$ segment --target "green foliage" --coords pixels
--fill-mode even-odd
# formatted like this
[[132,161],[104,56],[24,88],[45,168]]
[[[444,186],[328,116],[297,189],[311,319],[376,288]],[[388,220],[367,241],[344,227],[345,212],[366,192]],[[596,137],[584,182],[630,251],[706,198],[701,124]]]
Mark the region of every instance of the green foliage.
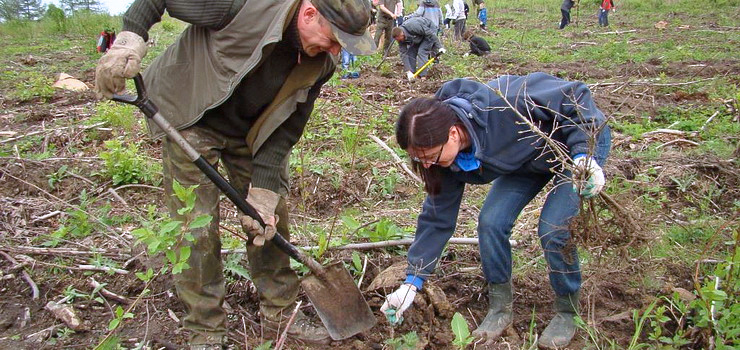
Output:
[[48,183],[49,187],[53,190],[54,189],[56,184],[58,183],[67,176],[67,169],[68,169],[67,165],[62,165],[57,171],[47,175]]
[[392,350],[415,350],[419,341],[418,334],[414,331],[412,331],[403,335],[399,337],[385,340],[385,344]]
[[453,316],[451,323],[452,330],[455,335],[455,340],[454,338],[453,343],[459,350],[465,349],[468,345],[472,343],[474,339],[471,335],[467,322],[459,312],[456,312]]
[[[190,242],[194,242],[196,238],[192,235],[191,230],[209,226],[212,220],[210,215],[204,214],[194,218],[190,221],[182,221],[169,218],[164,219],[160,222],[145,222],[143,227],[137,229],[131,232],[137,239],[137,243],[146,244],[148,253],[153,255],[164,252],[165,258],[165,264],[162,269],[163,273],[170,267],[173,274],[178,274],[183,270],[189,268],[187,261],[191,253],[190,246],[182,244],[184,240]],[[196,196],[194,191],[197,186],[182,187],[177,181],[173,181],[173,190],[175,197],[185,205],[177,213],[188,219],[194,207]]]
[[231,254],[226,257],[224,264],[224,270],[226,274],[234,276],[238,276],[246,280],[252,280],[249,272],[245,267],[240,264],[243,259],[243,254]]
[[124,319],[129,319],[134,317],[134,315],[133,314],[129,312],[125,312],[123,308],[119,305],[120,306],[117,306],[114,313],[115,317],[110,321],[108,326],[108,330],[115,330],[120,324]]
[[105,101],[97,104],[95,114],[91,121],[96,122],[106,122],[110,126],[116,129],[122,128],[126,132],[132,131],[134,125],[136,125],[136,118],[134,113],[135,107],[109,101]]
[[268,340],[253,349],[257,350],[268,350],[272,349],[272,340]]
[[342,222],[346,228],[360,238],[365,238],[372,242],[376,242],[402,238],[404,233],[403,230],[390,220],[386,218],[384,218],[375,223],[369,225],[363,226],[353,217],[349,215],[343,215],[341,218]]
[[37,98],[42,100],[47,101],[54,95],[55,91],[52,85],[54,83],[52,79],[48,78],[41,73],[32,71],[25,74],[25,77],[23,78],[15,84],[14,89],[11,95],[14,98],[24,102],[32,100]]
[[114,186],[137,183],[153,183],[159,170],[156,165],[150,162],[139,150],[138,146],[134,143],[130,143],[126,146],[119,140],[109,140],[105,142],[106,151],[101,152],[100,157],[105,161],[105,167],[103,174],[112,180]]
[[63,10],[53,4],[49,4],[46,11],[44,18],[53,23],[57,32],[61,33],[65,33],[67,30],[66,22],[67,18]]

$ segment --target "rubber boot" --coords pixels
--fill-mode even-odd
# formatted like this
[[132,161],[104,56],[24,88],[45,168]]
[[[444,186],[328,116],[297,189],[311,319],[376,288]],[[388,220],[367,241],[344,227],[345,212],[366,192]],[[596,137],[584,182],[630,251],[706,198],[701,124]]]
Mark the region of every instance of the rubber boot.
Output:
[[576,327],[574,318],[578,315],[579,305],[579,291],[573,294],[562,296],[557,296],[555,300],[554,306],[556,314],[542,333],[538,341],[539,348],[547,349],[562,349],[570,343],[576,331]]
[[486,316],[477,329],[473,331],[472,335],[477,338],[489,340],[498,338],[512,323],[512,305],[513,297],[511,281],[501,284],[489,283],[489,308]]
[[[327,345],[332,341],[326,328],[319,322],[314,322],[307,316],[303,312],[299,310],[296,315],[287,333],[288,337],[293,339],[312,344],[323,345]],[[270,331],[280,334],[288,324],[289,316],[287,314],[279,320],[272,320],[262,317],[262,325]]]

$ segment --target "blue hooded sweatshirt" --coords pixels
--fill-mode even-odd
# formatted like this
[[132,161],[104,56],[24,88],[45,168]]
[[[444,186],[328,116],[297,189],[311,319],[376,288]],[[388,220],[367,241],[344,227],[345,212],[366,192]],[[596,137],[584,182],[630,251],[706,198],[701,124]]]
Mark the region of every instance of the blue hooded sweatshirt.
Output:
[[[517,115],[509,105],[513,106],[541,130],[563,145],[564,149],[572,156],[589,152],[589,131],[597,130],[605,121],[603,113],[596,107],[588,87],[582,82],[566,81],[544,73],[534,73],[524,76],[505,75],[486,84],[466,79],[456,79],[443,84],[435,96],[453,109],[465,126],[471,139],[475,157],[481,163],[479,168],[471,171],[462,171],[454,166],[442,168],[441,193],[426,198],[419,216],[415,238],[408,252],[407,283],[413,283],[420,289],[424,279],[433,272],[443,248],[454,232],[465,184],[486,184],[505,174],[528,173],[548,173],[559,164],[542,139],[538,137]],[[499,96],[494,89],[500,90],[505,99]]]

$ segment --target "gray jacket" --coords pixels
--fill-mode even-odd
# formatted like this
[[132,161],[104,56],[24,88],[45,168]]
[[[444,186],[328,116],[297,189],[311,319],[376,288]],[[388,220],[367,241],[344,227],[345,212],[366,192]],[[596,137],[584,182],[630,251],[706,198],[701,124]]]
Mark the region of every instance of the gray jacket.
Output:
[[423,4],[417,8],[417,10],[408,16],[409,18],[418,17],[423,17],[428,19],[439,28],[443,25],[443,21],[444,17],[441,10],[439,6]]

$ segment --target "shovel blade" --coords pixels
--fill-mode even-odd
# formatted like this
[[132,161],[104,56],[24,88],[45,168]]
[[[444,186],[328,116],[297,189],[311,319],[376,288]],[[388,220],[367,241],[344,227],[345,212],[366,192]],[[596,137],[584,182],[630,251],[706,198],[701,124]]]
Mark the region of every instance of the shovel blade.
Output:
[[301,284],[308,297],[333,340],[341,340],[370,329],[375,325],[377,321],[366,301],[359,290],[349,272],[340,261],[325,267],[324,276],[308,275],[302,279]]

